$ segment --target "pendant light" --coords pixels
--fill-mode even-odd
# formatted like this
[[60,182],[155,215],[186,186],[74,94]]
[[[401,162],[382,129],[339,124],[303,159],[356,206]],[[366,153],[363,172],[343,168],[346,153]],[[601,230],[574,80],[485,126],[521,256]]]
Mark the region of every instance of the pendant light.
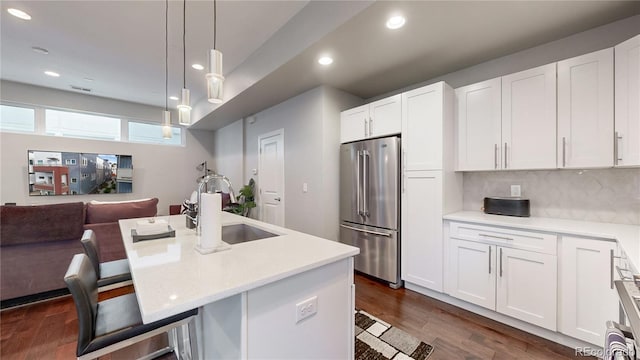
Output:
[[179,113],[179,117],[178,121],[180,125],[190,125],[191,121],[190,116],[191,116],[190,95],[190,91],[186,87],[186,23],[186,0],[183,0],[183,37],[182,41],[183,45],[183,84],[181,102],[177,107]]
[[162,133],[164,139],[169,139],[172,137],[171,120],[171,115],[168,109],[168,0],[165,0],[165,108],[163,116],[163,122]]
[[223,86],[224,78],[222,74],[222,63],[223,57],[221,52],[216,49],[216,40],[217,36],[216,25],[216,10],[217,5],[216,0],[214,0],[213,22],[214,28],[214,36],[213,49],[210,49],[208,59],[208,63],[209,67],[206,75],[208,99],[209,103],[219,104],[223,102]]

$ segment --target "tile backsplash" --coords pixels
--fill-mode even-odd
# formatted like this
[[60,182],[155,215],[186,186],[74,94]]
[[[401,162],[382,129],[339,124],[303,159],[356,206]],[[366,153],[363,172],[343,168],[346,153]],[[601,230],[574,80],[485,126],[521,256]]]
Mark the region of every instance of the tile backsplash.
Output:
[[590,221],[640,225],[640,169],[599,169],[595,170],[547,170],[527,171],[471,172],[464,173],[464,210],[481,210],[484,196],[510,196],[510,185],[520,185],[522,197],[530,199],[531,216],[561,218]]

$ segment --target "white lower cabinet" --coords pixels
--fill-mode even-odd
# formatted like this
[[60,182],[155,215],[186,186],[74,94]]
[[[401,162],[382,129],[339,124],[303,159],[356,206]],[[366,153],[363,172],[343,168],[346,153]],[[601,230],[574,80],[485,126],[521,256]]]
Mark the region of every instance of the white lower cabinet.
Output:
[[616,242],[566,236],[562,236],[561,240],[560,293],[560,312],[559,331],[567,335],[601,346],[605,342],[606,320],[617,320],[619,316],[619,311],[617,295],[613,287],[613,256],[616,249]]
[[556,330],[557,308],[557,256],[539,253],[517,249],[498,247],[498,261],[496,294],[496,311],[550,330]]
[[[515,230],[511,234],[508,229],[477,226],[477,237],[474,241],[464,240],[454,237],[461,234],[468,238],[473,237],[475,225],[451,223],[449,246],[448,279],[449,283],[446,287],[449,295],[460,299],[539,326],[554,331],[556,330],[557,310],[557,258],[554,247],[548,254],[511,247],[519,244],[518,239],[523,233]],[[542,244],[550,239],[546,233],[540,240]],[[464,233],[458,230],[462,228],[467,229]]]
[[495,245],[490,245],[469,241],[455,239],[451,239],[450,246],[450,266],[449,271],[452,282],[450,291],[450,295],[477,305],[494,310],[495,310],[496,287],[495,266]]

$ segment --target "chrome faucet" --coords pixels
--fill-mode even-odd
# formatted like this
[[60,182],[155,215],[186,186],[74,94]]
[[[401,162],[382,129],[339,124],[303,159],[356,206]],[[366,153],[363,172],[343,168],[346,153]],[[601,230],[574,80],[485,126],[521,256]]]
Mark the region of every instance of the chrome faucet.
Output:
[[199,236],[201,233],[201,195],[204,188],[210,180],[220,180],[226,184],[230,198],[230,203],[236,203],[236,197],[230,181],[226,176],[217,174],[211,174],[203,177],[199,182],[197,194],[197,202],[198,206],[197,213],[195,221],[196,228],[196,232]]

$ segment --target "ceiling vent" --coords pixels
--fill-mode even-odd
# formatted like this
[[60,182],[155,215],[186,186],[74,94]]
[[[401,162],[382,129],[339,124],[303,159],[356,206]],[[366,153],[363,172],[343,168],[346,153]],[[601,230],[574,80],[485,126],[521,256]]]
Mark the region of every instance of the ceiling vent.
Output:
[[74,90],[86,92],[91,92],[92,90],[88,88],[80,87],[81,86],[70,85],[70,87]]

